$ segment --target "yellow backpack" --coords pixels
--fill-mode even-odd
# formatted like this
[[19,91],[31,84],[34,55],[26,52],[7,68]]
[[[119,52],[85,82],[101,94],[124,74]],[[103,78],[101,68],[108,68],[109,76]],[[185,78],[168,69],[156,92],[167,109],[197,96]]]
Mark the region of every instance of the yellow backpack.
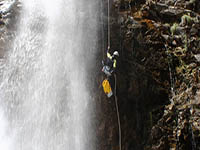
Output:
[[108,97],[111,97],[113,94],[109,81],[106,79],[105,79],[102,84],[105,94],[107,94]]

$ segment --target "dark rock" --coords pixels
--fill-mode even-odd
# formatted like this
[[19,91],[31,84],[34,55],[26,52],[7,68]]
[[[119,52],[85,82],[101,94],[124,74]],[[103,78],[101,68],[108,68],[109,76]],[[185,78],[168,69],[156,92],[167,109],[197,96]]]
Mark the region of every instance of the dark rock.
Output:
[[200,54],[196,54],[198,55],[194,55],[194,57],[198,60],[196,61],[200,62]]
[[174,17],[181,16],[184,12],[184,10],[178,9],[177,9],[174,7],[169,7],[168,9],[162,10],[161,9],[160,13],[167,16]]
[[0,26],[4,26],[5,24],[5,22],[1,20],[0,21]]
[[198,33],[198,29],[197,29],[194,27],[192,27],[190,31],[190,34],[193,35],[197,35]]

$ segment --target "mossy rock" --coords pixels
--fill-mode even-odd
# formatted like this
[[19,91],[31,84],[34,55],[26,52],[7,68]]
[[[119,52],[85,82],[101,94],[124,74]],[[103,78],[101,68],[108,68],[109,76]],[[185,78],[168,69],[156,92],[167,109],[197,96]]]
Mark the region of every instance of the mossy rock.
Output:
[[172,35],[174,35],[176,31],[178,26],[180,26],[176,23],[175,23],[171,26],[170,31]]
[[194,21],[194,17],[193,19],[190,15],[186,15],[186,14],[182,16],[181,19],[181,25],[189,25]]

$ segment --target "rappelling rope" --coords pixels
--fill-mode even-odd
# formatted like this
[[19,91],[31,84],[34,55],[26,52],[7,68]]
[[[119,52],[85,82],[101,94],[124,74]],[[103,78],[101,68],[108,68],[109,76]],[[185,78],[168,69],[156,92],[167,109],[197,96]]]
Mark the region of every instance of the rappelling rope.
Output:
[[121,150],[122,146],[121,141],[121,126],[119,113],[118,104],[118,100],[116,95],[117,83],[117,79],[116,74],[114,74],[115,82],[115,93],[114,91],[115,101],[116,107],[118,120],[119,134],[119,150]]
[[110,47],[110,0],[108,0],[108,47]]
[[104,61],[105,53],[105,51],[104,53],[105,49],[105,43],[106,43],[104,39],[105,39],[105,35],[103,34],[105,34],[104,27],[105,29],[104,22],[104,18],[103,20],[104,16],[104,12],[103,5],[103,0],[101,0],[101,13],[102,11],[101,16],[101,20],[102,26],[101,31],[102,29],[101,33],[102,31],[102,39],[103,43],[102,41],[103,45],[102,50],[103,59]]

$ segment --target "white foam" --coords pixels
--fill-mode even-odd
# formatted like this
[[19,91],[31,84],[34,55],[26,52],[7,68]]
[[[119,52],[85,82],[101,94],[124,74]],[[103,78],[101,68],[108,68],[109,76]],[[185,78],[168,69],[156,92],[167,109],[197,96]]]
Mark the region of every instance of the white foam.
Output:
[[13,142],[9,131],[8,122],[5,117],[3,112],[0,110],[0,149],[3,150],[13,150],[12,147],[13,149],[12,145],[13,147]]

